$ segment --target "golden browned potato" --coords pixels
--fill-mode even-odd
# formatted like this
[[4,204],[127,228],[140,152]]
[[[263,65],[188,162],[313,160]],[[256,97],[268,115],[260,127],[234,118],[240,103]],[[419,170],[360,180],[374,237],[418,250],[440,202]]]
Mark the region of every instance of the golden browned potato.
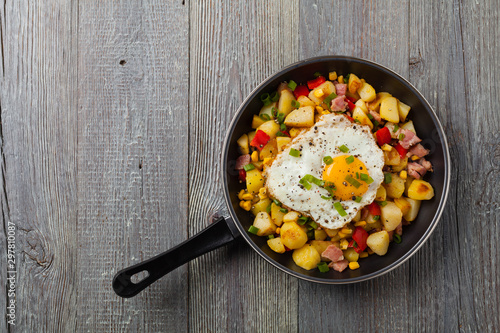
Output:
[[247,134],[243,134],[237,141],[237,143],[239,147],[240,153],[244,155],[247,154],[249,154],[249,143],[248,136]]
[[289,211],[291,212],[286,213],[284,217],[283,218],[283,222],[287,223],[288,222],[297,222],[300,215],[299,213],[294,211]]
[[389,93],[385,92],[381,92],[376,94],[376,98],[372,101],[369,103],[367,103],[367,105],[369,109],[374,111],[379,112],[380,106],[381,103],[384,98],[393,96]]
[[280,237],[276,237],[276,238],[269,239],[267,242],[268,246],[275,252],[279,253],[283,253],[285,252],[285,248],[281,241],[281,239]]
[[349,92],[353,94],[357,92],[361,87],[362,86],[362,82],[359,78],[359,77],[352,73],[349,75],[349,79],[347,84],[348,90]]
[[259,229],[257,232],[258,237],[259,236],[267,236],[275,233],[276,229],[276,225],[272,222],[271,218],[268,213],[264,211],[265,212],[259,212],[256,216],[254,220],[253,226]]
[[384,147],[387,146],[389,150],[383,150],[385,163],[387,165],[396,166],[400,164],[400,156],[396,149],[393,147],[388,145],[384,145]]
[[297,249],[302,247],[307,242],[308,238],[306,233],[297,223],[293,222],[284,223],[281,227],[280,234],[283,244],[290,249]]
[[362,125],[366,125],[370,127],[370,129],[373,129],[373,124],[366,114],[361,108],[356,106],[353,111],[352,118],[360,122]]
[[309,270],[316,268],[321,261],[320,255],[313,245],[309,245],[311,244],[307,244],[300,248],[295,250],[292,254],[292,258],[295,263],[300,267],[304,269]]
[[331,241],[317,240],[311,240],[309,243],[313,246],[314,246],[317,251],[320,255],[325,251],[328,246],[333,245],[333,242]]
[[404,219],[409,222],[414,221],[416,218],[418,214],[421,203],[421,201],[412,199],[410,198],[405,198],[406,201],[410,204],[410,208],[407,213],[403,215]]
[[378,201],[385,201],[386,199],[386,191],[385,187],[381,185],[377,190],[375,200]]
[[287,213],[284,213],[280,211],[281,207],[277,205],[273,202],[271,205],[271,217],[273,221],[277,226],[281,226],[283,222],[283,216]]
[[392,171],[397,172],[399,172],[405,169],[406,169],[408,162],[408,157],[404,157],[403,159],[400,159],[400,163],[397,165],[392,166]]
[[328,237],[327,236],[326,232],[322,229],[317,229],[315,230],[314,231],[314,239],[320,241],[324,240]]
[[398,100],[394,97],[387,97],[382,100],[380,107],[380,114],[381,118],[394,123],[399,123],[399,115]]
[[253,115],[252,125],[251,125],[253,129],[256,129],[264,123],[267,121],[261,118],[257,115]]
[[297,100],[300,104],[301,107],[306,106],[311,106],[315,107],[316,105],[315,103],[306,96],[302,95],[303,96],[299,96]]
[[359,255],[355,250],[355,249],[351,247],[343,251],[344,255],[344,258],[348,260],[350,262],[357,262],[359,259]]
[[276,133],[280,130],[280,125],[278,125],[274,120],[270,120],[261,124],[257,129],[257,130],[261,130],[267,134],[270,138],[270,139],[274,139],[276,137]]
[[362,100],[360,99],[356,101],[355,106],[360,108],[364,113],[368,114],[369,113],[366,103]]
[[382,256],[386,254],[389,246],[389,235],[387,231],[383,230],[369,235],[367,239],[367,244],[370,249],[375,253],[380,256]]
[[361,86],[357,91],[363,101],[368,102],[369,102],[373,101],[376,97],[376,93],[374,88],[369,84],[365,82],[361,84]]
[[277,147],[279,152],[281,152],[287,144],[291,142],[291,138],[289,137],[276,137]]
[[270,120],[271,119],[275,119],[274,118],[272,114],[272,109],[278,106],[276,102],[274,102],[266,106],[264,106],[262,107],[259,113],[259,117],[264,114],[268,116]]
[[405,121],[406,118],[411,108],[410,106],[400,101],[398,101],[398,105],[399,117],[401,122]]
[[295,101],[295,98],[292,92],[284,88],[281,92],[280,97],[278,103],[278,111],[279,113],[283,113],[285,116],[289,114],[293,109],[295,109],[292,105],[292,101]]
[[273,138],[266,144],[260,152],[259,154],[259,158],[260,160],[264,160],[264,158],[273,158],[277,155],[278,151],[277,142],[276,138]]
[[259,214],[258,213],[262,212],[266,212],[268,206],[272,204],[271,203],[272,201],[268,198],[266,198],[259,201],[252,206],[251,211],[255,216]]
[[415,178],[408,189],[408,197],[415,200],[430,200],[434,195],[434,190],[431,184],[425,181],[416,179]]
[[399,207],[393,202],[387,202],[386,206],[381,207],[381,215],[380,219],[386,231],[391,231],[395,229],[402,221],[402,217],[403,215]]
[[392,173],[391,179],[392,178],[391,182],[387,184],[383,182],[383,186],[385,187],[387,195],[390,198],[398,198],[402,196],[404,192],[405,186],[405,182],[398,174]]
[[401,198],[396,198],[394,199],[394,203],[398,206],[403,214],[403,216],[408,213],[411,208],[411,204],[403,197],[399,197]]
[[[308,98],[312,101],[317,105],[320,105],[327,96],[334,92],[336,92],[334,84],[330,81],[325,81],[324,83],[314,89],[310,91]],[[322,91],[322,95],[318,97],[317,95],[320,90]]]
[[411,131],[416,134],[416,131],[413,123],[412,120],[409,120],[409,121],[402,125],[401,127],[402,129],[406,129],[410,131]]
[[247,171],[246,174],[246,184],[248,192],[253,194],[258,193],[259,189],[264,186],[264,177],[263,177],[261,172],[257,169],[252,169],[254,170]]
[[293,111],[286,117],[284,122],[286,126],[295,127],[310,127],[314,125],[314,108],[311,106],[305,106]]

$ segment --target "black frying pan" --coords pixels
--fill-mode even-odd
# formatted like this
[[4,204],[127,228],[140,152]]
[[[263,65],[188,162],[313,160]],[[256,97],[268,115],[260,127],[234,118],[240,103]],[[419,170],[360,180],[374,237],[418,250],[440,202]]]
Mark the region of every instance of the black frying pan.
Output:
[[[363,281],[385,274],[400,265],[414,254],[426,241],[436,226],[441,215],[447,198],[450,178],[450,159],[446,138],[440,123],[431,107],[425,99],[410,83],[394,72],[378,64],[362,59],[343,56],[322,56],[301,61],[286,67],[262,82],[243,102],[229,127],[222,153],[222,174],[224,186],[224,195],[231,216],[219,219],[193,237],[173,248],[153,258],[120,271],[114,277],[113,288],[118,295],[124,297],[132,297],[164,275],[185,263],[205,253],[242,238],[258,253],[271,264],[285,272],[299,278],[314,282],[329,284],[343,284]],[[384,256],[371,256],[360,261],[361,267],[356,270],[346,270],[340,273],[332,270],[326,273],[321,273],[317,270],[308,271],[296,266],[291,257],[291,251],[281,255],[268,248],[265,237],[258,237],[246,231],[253,222],[252,214],[240,209],[237,194],[243,187],[239,182],[238,174],[234,169],[236,159],[239,155],[236,141],[243,134],[249,131],[253,115],[259,111],[262,106],[260,99],[262,93],[275,91],[280,82],[292,79],[299,83],[305,83],[315,72],[326,73],[333,71],[341,74],[354,73],[363,78],[373,86],[376,91],[387,91],[412,107],[409,117],[413,121],[419,137],[423,139],[422,144],[432,152],[427,158],[433,163],[434,172],[425,177],[433,186],[435,191],[434,199],[427,201],[423,201],[417,218],[411,225],[405,227],[403,243],[397,244],[391,243],[388,253]],[[148,274],[145,278],[135,283],[131,281],[131,276],[144,271]]]

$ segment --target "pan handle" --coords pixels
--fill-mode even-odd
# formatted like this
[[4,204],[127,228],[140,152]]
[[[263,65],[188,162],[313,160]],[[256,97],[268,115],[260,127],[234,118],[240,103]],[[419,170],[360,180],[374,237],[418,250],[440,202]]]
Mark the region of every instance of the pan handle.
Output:
[[[124,269],[118,272],[115,276],[112,284],[113,288],[117,295],[126,298],[133,297],[157,280],[166,274],[193,259],[201,255],[216,249],[233,241],[240,236],[239,232],[236,227],[232,219],[221,217],[199,233],[173,248],[146,261]],[[147,276],[139,282],[135,283],[131,280],[132,276],[143,271],[147,271]]]

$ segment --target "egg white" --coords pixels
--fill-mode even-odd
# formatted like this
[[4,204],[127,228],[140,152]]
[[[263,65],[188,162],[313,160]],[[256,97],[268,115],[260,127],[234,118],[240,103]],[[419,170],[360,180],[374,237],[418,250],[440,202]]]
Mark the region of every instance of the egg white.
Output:
[[[270,166],[266,168],[266,188],[271,197],[278,200],[285,206],[304,215],[309,216],[316,222],[326,228],[335,229],[340,228],[352,220],[361,208],[371,203],[375,198],[377,190],[384,178],[382,169],[384,165],[384,154],[377,144],[368,126],[352,123],[343,115],[328,114],[323,116],[313,127],[301,133],[278,155]],[[347,155],[337,148],[343,145],[347,146],[349,150],[348,155],[353,155],[364,163],[373,181],[359,203],[352,200],[346,200],[340,201],[348,215],[341,217],[333,205],[335,200],[325,200],[320,196],[330,196],[326,190],[313,184],[310,190],[305,189],[298,181],[308,173],[321,180],[325,166],[323,157],[328,156],[335,157],[341,155]],[[292,148],[301,151],[301,157],[294,157],[289,154]]]

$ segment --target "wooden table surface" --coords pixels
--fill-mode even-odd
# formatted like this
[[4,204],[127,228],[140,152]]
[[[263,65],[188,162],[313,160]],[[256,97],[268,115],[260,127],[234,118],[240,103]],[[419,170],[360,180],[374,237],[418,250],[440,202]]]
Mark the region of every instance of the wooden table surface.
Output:
[[[33,1],[5,0],[0,7],[1,208],[2,212],[0,309],[7,308],[7,239],[9,223],[15,225],[16,313],[15,326],[0,320],[0,332],[352,332],[407,332],[498,331],[500,327],[500,204],[500,131],[500,59],[500,1],[440,1],[406,0],[377,1],[241,0],[222,1],[168,0],[121,1],[55,0]],[[225,209],[219,175],[221,147],[228,124],[245,96],[262,80],[287,64],[310,57],[329,54],[345,54],[372,60],[395,70],[415,85],[434,107],[447,133],[452,161],[451,190],[443,217],[427,244],[402,266],[380,278],[354,285],[328,286],[301,281],[273,268],[242,242],[222,248],[182,266],[133,299],[122,299],[113,293],[110,282],[116,271],[166,250],[206,227],[212,213]]]

